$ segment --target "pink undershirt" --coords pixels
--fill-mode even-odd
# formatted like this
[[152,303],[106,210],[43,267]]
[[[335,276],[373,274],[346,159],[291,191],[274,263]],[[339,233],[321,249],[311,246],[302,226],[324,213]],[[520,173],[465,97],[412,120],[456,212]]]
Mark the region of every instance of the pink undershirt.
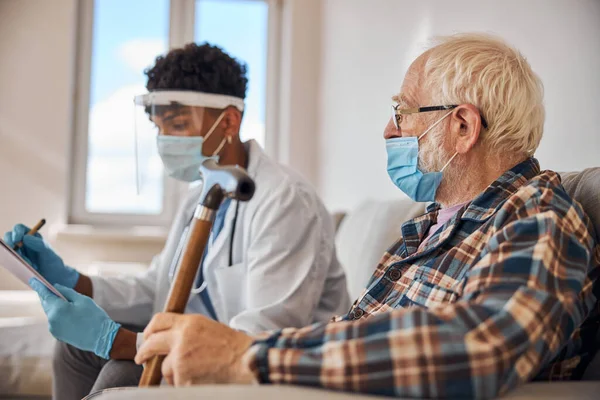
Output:
[[437,230],[454,216],[464,205],[469,202],[465,202],[448,208],[443,208],[438,211],[437,220],[435,224],[431,225],[427,234],[419,246],[418,251],[422,249],[423,246],[432,235],[436,233]]

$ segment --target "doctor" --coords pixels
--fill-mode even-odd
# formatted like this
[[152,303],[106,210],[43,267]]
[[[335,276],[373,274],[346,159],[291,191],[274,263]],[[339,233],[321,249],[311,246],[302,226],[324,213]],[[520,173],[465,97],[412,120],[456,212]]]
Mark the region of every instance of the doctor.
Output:
[[[218,211],[209,241],[186,312],[201,314],[249,334],[286,327],[300,327],[316,322],[325,322],[335,315],[347,311],[349,304],[344,273],[335,255],[333,223],[328,213],[310,185],[295,173],[271,160],[254,140],[243,143],[239,136],[247,84],[246,67],[216,46],[190,44],[156,59],[155,65],[146,72],[148,94],[136,97],[135,103],[143,108],[157,129],[156,142],[166,173],[173,178],[188,182],[199,181],[198,166],[207,158],[214,158],[220,165],[239,165],[245,167],[257,185],[253,200],[243,203],[225,199]],[[201,184],[190,192],[173,223],[164,250],[155,257],[148,271],[140,276],[125,278],[89,277],[65,265],[60,257],[38,236],[24,236],[28,228],[19,224],[3,238],[10,244],[23,240],[22,255],[70,301],[61,300],[36,281],[30,283],[38,293],[48,317],[50,332],[59,340],[54,359],[54,399],[79,399],[91,392],[110,387],[137,385],[142,369],[132,361],[141,342],[141,336],[123,325],[143,328],[155,313],[163,308],[201,190]]]

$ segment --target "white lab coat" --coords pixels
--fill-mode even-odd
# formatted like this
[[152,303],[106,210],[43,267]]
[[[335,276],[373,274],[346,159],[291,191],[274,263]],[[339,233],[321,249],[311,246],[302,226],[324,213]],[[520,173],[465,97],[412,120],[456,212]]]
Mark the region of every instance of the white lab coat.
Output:
[[[233,245],[233,265],[229,266],[229,254],[236,203],[232,201],[226,213],[223,229],[207,252],[204,271],[209,294],[219,321],[249,333],[254,333],[285,327],[302,327],[315,322],[326,321],[335,315],[347,312],[350,305],[344,273],[336,257],[334,243],[334,229],[331,217],[311,186],[295,173],[271,160],[254,141],[247,143],[249,158],[248,173],[255,180],[256,190],[253,198],[247,203],[240,203]],[[183,231],[193,214],[199,199],[201,186],[191,190],[189,196],[180,209],[172,226],[163,251],[155,257],[148,271],[140,276],[125,278],[93,277],[93,299],[117,322],[142,326],[146,325],[154,313],[162,311],[170,287],[169,270]]]

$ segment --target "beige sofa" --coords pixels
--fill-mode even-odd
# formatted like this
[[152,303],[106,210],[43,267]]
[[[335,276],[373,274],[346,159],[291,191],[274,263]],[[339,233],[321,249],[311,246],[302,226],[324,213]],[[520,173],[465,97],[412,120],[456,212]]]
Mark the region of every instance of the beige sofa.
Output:
[[[363,203],[347,216],[337,213],[336,218],[338,224],[337,243],[338,255],[347,272],[348,288],[352,298],[356,298],[362,290],[386,248],[399,237],[401,225],[404,221],[422,213],[425,206],[405,200],[390,201],[386,202],[371,200]],[[270,386],[240,387],[232,385],[221,386],[201,386],[183,389],[164,388],[144,390],[125,390],[108,392],[95,398],[104,400],[129,399],[181,399],[218,398],[222,400],[245,398],[266,400],[285,398],[289,400],[310,398],[316,400],[333,400],[344,398],[369,399],[374,397],[353,395],[328,391],[288,386]],[[534,383],[526,385],[509,394],[505,399],[527,399],[600,398],[600,356],[597,356],[594,362],[586,372],[586,379],[597,379],[584,382],[556,383]],[[581,202],[600,233],[600,167],[577,173],[563,174],[563,183],[571,195]],[[46,375],[42,380],[42,385],[37,385],[36,391],[28,390],[13,376],[18,375],[17,366],[12,365],[13,386],[22,390],[22,394],[40,394],[40,388],[50,388]],[[20,381],[31,385],[31,379],[24,378]],[[42,335],[39,325],[37,329],[28,328]],[[0,340],[2,340],[2,329],[0,325]],[[0,308],[3,301],[0,295]]]
[[0,292],[0,398],[11,398],[27,396],[47,396],[51,394],[52,364],[52,353],[55,341],[48,331],[46,317],[35,292],[28,290],[25,286],[12,281],[0,267],[0,284],[2,288]]

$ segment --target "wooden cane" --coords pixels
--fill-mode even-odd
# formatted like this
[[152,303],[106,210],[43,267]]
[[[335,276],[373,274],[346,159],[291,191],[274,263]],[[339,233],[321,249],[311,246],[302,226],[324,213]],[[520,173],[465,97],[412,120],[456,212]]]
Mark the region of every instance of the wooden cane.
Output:
[[[225,195],[239,201],[247,201],[254,195],[254,183],[244,170],[238,167],[220,167],[213,160],[207,160],[200,169],[204,182],[204,188],[201,196],[200,203],[195,212],[183,256],[170,289],[164,309],[164,312],[183,313],[188,302],[190,293],[207,244],[215,214]],[[138,387],[158,386],[162,378],[161,367],[165,356],[155,356],[146,364]]]
[[[198,205],[194,215],[190,229],[190,233],[185,246],[185,251],[179,265],[168,295],[167,301],[164,308],[165,312],[183,313],[189,299],[189,295],[197,273],[210,233],[215,214],[215,210],[203,205]],[[146,363],[138,387],[144,387],[157,386],[161,384],[162,376],[161,369],[165,356],[161,355],[152,358]],[[117,391],[131,389],[133,388],[114,388],[95,392],[85,397],[83,400],[89,400],[109,391]],[[223,195],[217,196],[212,201],[218,201],[216,208],[220,203],[219,196],[222,200]]]
[[[187,304],[189,298],[189,294],[192,288],[210,233],[214,216],[214,211],[203,206],[199,206],[194,217],[186,246],[186,250],[177,271],[169,293],[167,301],[164,308],[164,312],[183,313]],[[146,363],[139,385],[141,387],[154,386],[160,384],[161,378],[161,366],[165,356],[156,356]]]

